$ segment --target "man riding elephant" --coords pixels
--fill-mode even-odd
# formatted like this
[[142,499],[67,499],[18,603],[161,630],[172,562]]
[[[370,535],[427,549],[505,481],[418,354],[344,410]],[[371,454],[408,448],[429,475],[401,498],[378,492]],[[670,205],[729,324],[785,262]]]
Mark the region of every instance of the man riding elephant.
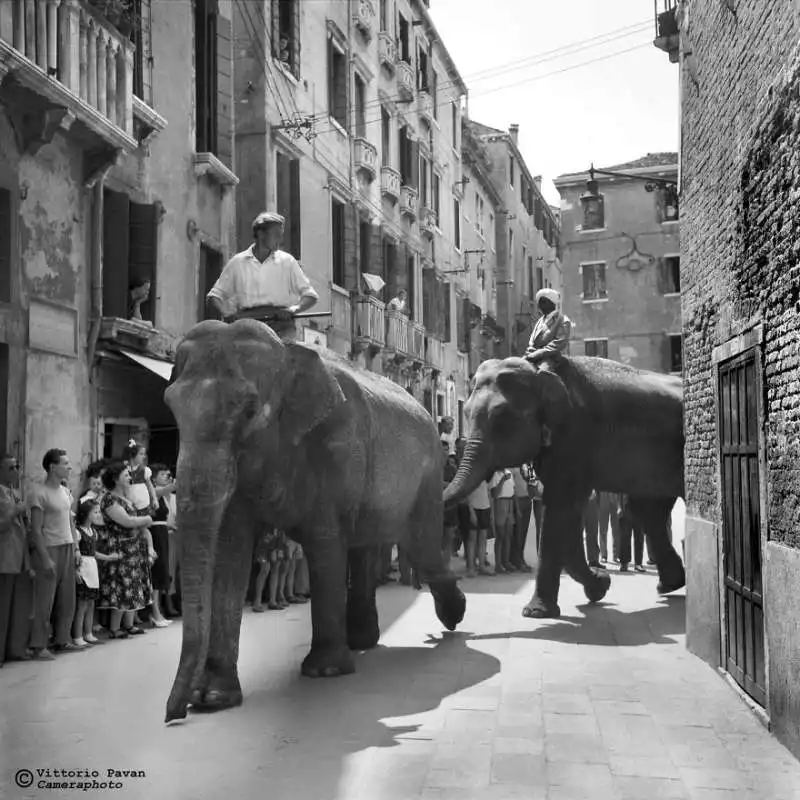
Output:
[[572,329],[572,322],[560,309],[560,293],[552,288],[543,288],[536,293],[536,303],[541,315],[534,326],[524,358],[539,369],[553,371],[555,362],[567,353]]

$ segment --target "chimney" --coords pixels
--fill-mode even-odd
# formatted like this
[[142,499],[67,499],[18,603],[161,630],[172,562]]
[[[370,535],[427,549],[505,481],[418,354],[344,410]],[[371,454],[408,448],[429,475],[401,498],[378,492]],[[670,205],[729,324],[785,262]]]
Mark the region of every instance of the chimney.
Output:
[[516,147],[518,145],[519,124],[510,124],[508,130],[511,138]]
[[539,190],[541,190],[542,182],[542,175],[538,175],[533,178],[534,183]]

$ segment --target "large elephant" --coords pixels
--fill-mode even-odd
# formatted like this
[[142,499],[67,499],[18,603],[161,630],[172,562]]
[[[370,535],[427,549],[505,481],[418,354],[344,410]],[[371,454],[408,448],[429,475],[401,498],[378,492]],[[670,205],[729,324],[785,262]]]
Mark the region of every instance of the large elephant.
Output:
[[242,319],[230,325],[215,321],[201,322],[188,333],[178,348],[175,367],[165,397],[177,420],[181,440],[177,476],[178,525],[182,535],[183,640],[179,667],[167,705],[166,721],[185,717],[188,703],[208,711],[241,704],[242,695],[237,672],[239,638],[244,599],[257,531],[265,525],[277,525],[303,546],[308,559],[311,584],[312,644],[301,670],[308,677],[342,675],[355,670],[350,649],[374,648],[379,638],[372,553],[381,542],[404,542],[420,582],[430,585],[439,619],[451,631],[464,618],[465,598],[444,562],[441,548],[443,512],[442,492],[443,455],[433,420],[408,392],[386,379],[356,368],[343,358],[304,345],[282,342],[264,323]]
[[539,552],[539,568],[534,595],[523,611],[523,617],[559,617],[558,596],[561,568],[582,585],[590,601],[602,600],[611,585],[608,572],[588,567],[582,540],[581,512],[592,489],[630,495],[630,509],[646,530],[649,552],[659,570],[658,592],[667,593],[685,586],[684,566],[669,539],[666,526],[675,500],[683,495],[683,402],[680,378],[637,369],[602,358],[576,357],[560,359],[552,371],[536,369],[522,358],[484,361],[475,373],[473,390],[465,408],[470,427],[467,448],[455,480],[445,489],[445,503],[455,502],[468,495],[496,469],[532,462],[544,486],[545,513]]

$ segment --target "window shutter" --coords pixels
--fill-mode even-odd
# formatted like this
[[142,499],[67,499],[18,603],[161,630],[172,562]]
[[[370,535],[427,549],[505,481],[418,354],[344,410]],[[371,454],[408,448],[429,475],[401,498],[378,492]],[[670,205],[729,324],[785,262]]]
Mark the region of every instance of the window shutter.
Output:
[[233,119],[232,98],[233,87],[232,78],[232,25],[230,20],[216,13],[216,92],[216,126],[217,130],[216,155],[227,167],[232,168],[233,147],[232,126]]
[[[383,279],[385,283],[388,283],[386,272],[386,263],[384,259],[383,244],[383,231],[381,225],[374,225],[370,224],[370,237],[369,244],[371,249],[370,254],[370,271],[374,274],[380,275]],[[383,291],[377,295],[387,301],[392,298],[387,295],[388,288],[384,287]]]
[[419,169],[420,155],[420,150],[419,143],[416,139],[410,142],[410,162],[409,167],[410,177],[410,185],[415,188],[419,189],[420,183]]
[[300,159],[290,159],[289,164],[289,206],[288,215],[289,238],[292,255],[299,260],[301,256],[301,206],[300,183]]
[[434,272],[430,269],[422,269],[423,298],[423,325],[429,330],[433,330],[433,313],[435,298]]
[[129,285],[137,280],[149,280],[151,284],[149,298],[142,308],[142,316],[155,324],[155,310],[157,291],[158,216],[158,209],[155,204],[147,205],[130,202],[129,227],[130,235],[128,253]]
[[593,267],[591,265],[582,267],[583,287],[583,296],[586,300],[594,297],[595,288],[594,283],[594,274]]
[[0,302],[11,302],[12,264],[12,240],[13,232],[12,199],[10,190],[0,187]]
[[444,341],[449,343],[452,339],[451,320],[452,305],[451,304],[451,285],[447,282],[443,284],[444,288]]
[[301,40],[300,0],[294,0],[293,5],[293,25],[292,32],[293,32],[291,44],[293,60],[292,63],[292,72],[298,78],[300,74]]
[[360,269],[357,244],[358,234],[358,216],[355,207],[350,204],[343,206],[343,222],[345,278],[345,288],[360,295],[365,291],[360,275]]
[[656,263],[657,285],[659,294],[665,294],[669,292],[669,279],[667,275],[666,263],[663,257],[658,257]]
[[129,228],[130,200],[126,194],[105,189],[104,194],[103,229],[103,316],[128,319],[129,268],[128,250],[129,246]]
[[410,319],[414,320],[418,317],[415,310],[416,306],[416,299],[418,290],[415,269],[416,264],[414,254],[409,252],[407,246],[404,245],[406,254],[405,260],[406,266],[406,275],[407,283],[406,287],[408,294],[408,307]]

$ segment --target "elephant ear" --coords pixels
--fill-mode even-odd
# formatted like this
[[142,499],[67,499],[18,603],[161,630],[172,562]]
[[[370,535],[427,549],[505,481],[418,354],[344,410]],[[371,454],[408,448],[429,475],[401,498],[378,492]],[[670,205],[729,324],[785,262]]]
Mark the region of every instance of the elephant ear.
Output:
[[302,438],[319,425],[337,408],[345,402],[346,398],[333,373],[323,362],[318,352],[303,345],[292,343],[286,343],[287,362],[286,366],[288,377],[281,414],[281,427],[291,438],[294,445],[298,444]]
[[496,374],[496,382],[501,391],[511,399],[517,408],[531,406],[541,422],[545,423],[553,432],[559,430],[567,420],[573,409],[573,404],[566,386],[559,376],[549,371],[535,369],[521,359],[509,359]]

